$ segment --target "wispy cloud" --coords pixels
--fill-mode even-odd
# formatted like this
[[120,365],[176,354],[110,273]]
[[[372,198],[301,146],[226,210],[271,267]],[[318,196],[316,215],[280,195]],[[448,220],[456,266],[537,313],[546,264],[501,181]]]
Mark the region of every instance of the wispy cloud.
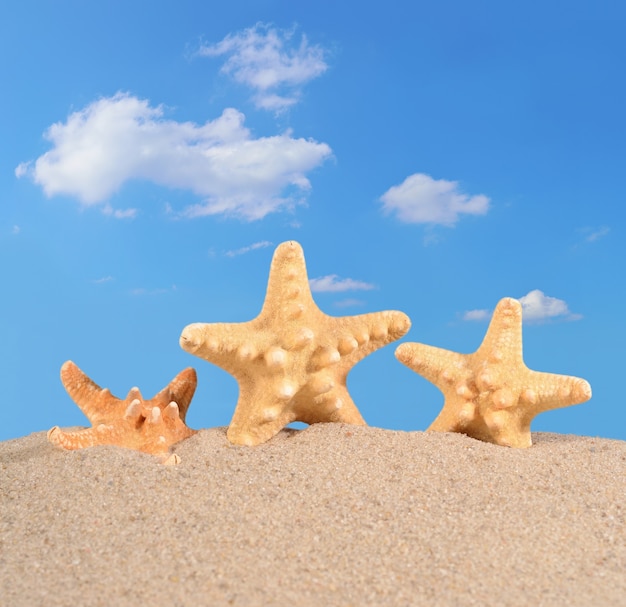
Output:
[[[523,321],[532,323],[552,320],[556,319],[569,321],[580,320],[582,315],[571,312],[567,303],[563,300],[545,295],[541,290],[536,289],[519,298],[522,307]],[[477,309],[464,312],[462,315],[463,320],[470,321],[484,321],[490,319],[493,311],[486,309]]]
[[460,191],[457,181],[437,180],[424,173],[416,173],[406,178],[402,184],[392,187],[379,198],[383,204],[383,210],[388,213],[395,213],[400,221],[410,223],[440,224],[447,226],[453,226],[462,214],[477,215],[482,215],[487,213],[490,201],[487,196],[480,194],[471,196]]
[[188,217],[223,214],[250,221],[260,219],[269,213],[291,208],[301,202],[311,185],[305,174],[321,164],[332,153],[329,145],[285,134],[254,139],[244,124],[245,116],[234,109],[226,109],[219,118],[201,125],[164,119],[164,108],[151,106],[148,101],[126,94],[119,93],[112,97],[101,99],[70,115],[65,123],[54,123],[44,134],[54,147],[32,163],[21,163],[14,172],[19,177],[29,176],[42,187],[47,196],[68,195],[76,198],[85,206],[102,204],[107,213],[116,213],[119,218],[135,216],[136,209],[111,211],[107,200],[129,180],[146,180],[166,187],[190,190],[202,198],[202,202],[184,209],[180,215]]
[[468,321],[482,321],[487,320],[491,317],[492,311],[488,309],[476,309],[464,312],[462,316],[463,320]]
[[157,296],[176,291],[177,289],[176,285],[173,285],[169,288],[156,288],[152,289],[142,288],[135,288],[130,291],[131,295],[136,296]]
[[102,211],[105,215],[111,216],[117,219],[134,219],[138,213],[138,209],[134,208],[129,208],[124,210],[118,209],[113,209],[109,204],[105,204]]
[[597,228],[588,227],[581,230],[583,232],[585,241],[591,243],[596,241],[604,237],[610,232],[610,228],[606,226],[602,226]]
[[102,284],[113,281],[113,277],[111,276],[107,276],[92,280],[92,283],[97,284]]
[[375,288],[375,285],[361,281],[348,278],[341,278],[334,274],[316,278],[314,278],[309,280],[310,287],[313,292],[334,292],[332,293],[359,290],[371,290]]
[[328,67],[326,62],[324,49],[318,45],[310,45],[304,33],[298,42],[295,38],[295,28],[288,30],[275,28],[259,22],[255,26],[234,34],[230,34],[216,44],[202,45],[198,51],[197,55],[210,57],[227,56],[226,61],[220,71],[231,76],[238,82],[252,88],[256,93],[253,99],[257,107],[273,111],[281,111],[297,103],[300,98],[303,85],[324,73]]
[[18,235],[21,231],[21,229],[19,225],[13,225],[11,231],[13,235]]
[[22,162],[16,167],[15,172],[15,177],[20,178],[27,175],[30,169],[30,162]]
[[230,257],[234,257],[248,253],[255,250],[272,246],[273,243],[269,241],[261,241],[252,244],[248,246],[233,250],[229,250],[224,253],[225,256]]

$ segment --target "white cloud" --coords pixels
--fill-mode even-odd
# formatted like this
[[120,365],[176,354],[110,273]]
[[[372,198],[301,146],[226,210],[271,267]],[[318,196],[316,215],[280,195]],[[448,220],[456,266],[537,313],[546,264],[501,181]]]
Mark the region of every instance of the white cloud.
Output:
[[586,242],[594,242],[599,239],[605,236],[610,232],[610,228],[606,226],[604,226],[597,228],[587,228],[583,230],[586,234],[585,239]]
[[20,178],[24,176],[29,172],[31,163],[29,162],[21,162],[16,168],[14,172],[16,177]]
[[324,59],[325,51],[318,45],[311,45],[303,34],[298,45],[294,39],[295,29],[287,30],[273,28],[266,24],[259,23],[238,33],[226,36],[221,42],[210,45],[204,45],[198,50],[198,55],[210,57],[228,56],[221,71],[231,76],[238,82],[248,86],[257,91],[254,100],[257,107],[274,111],[280,111],[294,104],[299,100],[302,86],[307,82],[321,75],[328,67]]
[[400,221],[408,223],[426,223],[452,226],[458,221],[460,214],[482,215],[487,213],[490,201],[488,197],[481,194],[472,196],[463,193],[459,190],[457,182],[444,180],[436,180],[428,175],[421,173],[416,173],[406,178],[402,184],[392,187],[379,198],[383,203],[383,209],[387,212],[395,212]]
[[21,232],[21,230],[20,226],[17,225],[13,225],[12,230],[12,234],[17,235]]
[[229,257],[233,257],[241,255],[257,249],[264,248],[271,246],[273,243],[269,241],[262,241],[251,244],[251,245],[234,250],[230,250],[225,252],[225,256]]
[[[18,176],[29,175],[41,186],[47,196],[62,195],[75,196],[84,206],[104,204],[126,182],[133,179],[146,180],[167,187],[188,190],[203,198],[203,202],[185,209],[181,214],[188,217],[218,214],[232,215],[250,221],[298,204],[310,185],[305,173],[320,165],[332,152],[328,145],[310,140],[292,138],[290,133],[254,139],[244,124],[244,115],[234,109],[226,109],[219,118],[201,125],[164,119],[162,107],[151,107],[149,102],[127,94],[119,93],[112,97],[101,99],[70,115],[65,123],[54,123],[44,135],[54,147],[32,163],[23,163],[15,170]],[[133,217],[134,209],[117,212],[119,217]]]
[[[565,301],[545,295],[541,290],[536,289],[531,291],[526,295],[519,298],[522,308],[523,320],[527,322],[537,322],[559,318],[563,320],[573,321],[581,319],[582,315],[572,313]],[[464,312],[462,315],[463,320],[468,321],[484,321],[490,319],[493,311],[486,309],[477,309]]]
[[487,309],[474,309],[476,310],[471,310],[464,312],[462,318],[466,321],[481,321],[486,320],[490,318],[492,312]]
[[94,279],[92,282],[95,284],[103,284],[109,282],[110,282],[114,279],[113,278],[112,276],[106,276],[98,279]]
[[103,208],[103,214],[111,216],[117,219],[134,219],[138,213],[138,209],[134,208],[129,208],[124,210],[118,209],[114,209],[107,203]]
[[560,317],[567,320],[577,320],[583,317],[581,315],[571,313],[566,302],[556,298],[545,295],[542,291],[535,289],[519,299],[522,306],[524,320],[534,322]]
[[135,288],[130,291],[131,295],[136,296],[156,296],[165,294],[171,292],[175,292],[177,289],[176,285],[173,285],[169,288],[157,288],[153,289],[141,288]]
[[371,290],[375,288],[375,285],[349,278],[343,279],[334,274],[318,278],[314,278],[309,280],[310,287],[313,292],[341,292],[357,290]]

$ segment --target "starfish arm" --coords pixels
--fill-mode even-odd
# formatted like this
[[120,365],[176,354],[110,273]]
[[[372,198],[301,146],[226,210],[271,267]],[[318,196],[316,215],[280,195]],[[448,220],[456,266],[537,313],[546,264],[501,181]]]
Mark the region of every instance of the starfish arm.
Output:
[[148,402],[147,416],[144,423],[135,430],[135,438],[138,450],[155,455],[167,453],[171,446],[193,435],[195,431],[187,427],[181,419],[178,405],[173,401],[164,409],[154,404],[154,399]]
[[254,446],[267,441],[290,423],[300,421],[309,424],[325,422],[336,422],[360,425],[367,425],[350,396],[346,387],[339,385],[321,394],[314,395],[309,386],[305,386],[300,392],[293,392],[288,379],[278,379],[263,384],[256,382],[242,382],[240,389],[240,396],[227,433],[228,440],[235,444]]
[[196,371],[190,367],[180,372],[163,390],[161,390],[152,400],[166,406],[173,402],[177,403],[180,419],[184,422],[189,407],[197,386],[197,376]]
[[60,374],[62,383],[69,395],[93,424],[106,422],[120,406],[121,401],[112,395],[108,389],[103,389],[94,382],[72,361],[67,361],[62,365]]
[[338,385],[330,390],[311,399],[307,399],[296,408],[297,414],[297,421],[301,421],[308,424],[334,422],[358,425],[366,425],[366,423],[352,399],[346,386],[344,385]]
[[448,432],[462,432],[465,427],[464,420],[459,418],[458,410],[458,406],[447,406],[445,402],[443,407],[435,419],[427,429],[427,431]]
[[522,307],[518,300],[511,298],[503,298],[498,302],[483,341],[475,353],[475,357],[492,362],[502,362],[508,365],[518,365],[522,360]]
[[252,332],[251,322],[242,323],[196,323],[188,325],[184,328],[180,338],[180,346],[186,351],[218,366],[236,377],[241,368],[242,362],[249,362],[258,357],[259,353],[258,346],[246,340],[247,336]]
[[272,390],[251,382],[241,382],[239,398],[232,418],[227,431],[227,438],[233,444],[253,446],[266,442],[291,422],[296,421],[295,412],[287,405],[291,395],[283,393],[282,398]]
[[66,450],[74,450],[101,445],[113,445],[120,444],[119,437],[121,433],[120,428],[113,425],[101,424],[100,425],[71,432],[64,432],[57,426],[50,429],[47,434],[48,440],[54,445]]
[[268,314],[273,314],[276,309],[280,309],[286,316],[290,316],[290,311],[296,314],[300,306],[309,306],[313,301],[310,289],[303,250],[300,244],[294,241],[288,241],[279,245],[276,249],[271,263],[265,299],[260,316]]
[[138,450],[149,454],[158,455],[167,453],[171,446],[193,435],[197,432],[189,428],[178,418],[175,423],[166,419],[166,414],[161,416],[159,407],[154,407],[152,411],[153,415],[143,420],[139,426],[122,421],[110,424],[104,424],[72,432],[63,432],[57,425],[48,431],[47,437],[52,444],[67,450],[74,450],[101,445],[111,445]]
[[527,384],[520,395],[520,400],[525,406],[532,418],[540,412],[582,403],[590,399],[592,394],[591,387],[587,381],[579,377],[533,371],[529,371]]
[[382,311],[350,317],[331,318],[334,325],[330,333],[334,337],[332,345],[340,358],[342,366],[349,369],[368,355],[390,343],[399,339],[407,333],[411,325],[411,321],[407,315],[399,311]]
[[464,384],[469,373],[466,368],[468,356],[444,349],[415,342],[405,342],[396,348],[395,355],[398,360],[439,388],[446,395],[450,394],[450,389],[455,389]]

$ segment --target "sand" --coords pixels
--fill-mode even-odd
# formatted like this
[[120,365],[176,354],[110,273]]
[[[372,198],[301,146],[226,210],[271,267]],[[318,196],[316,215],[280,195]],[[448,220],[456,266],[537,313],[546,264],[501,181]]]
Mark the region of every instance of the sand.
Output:
[[530,449],[511,449],[483,443],[458,434],[393,431],[336,424],[319,424],[300,431],[286,429],[263,446],[234,448],[226,440],[224,428],[207,429],[175,447],[183,462],[174,468],[160,465],[152,456],[108,446],[64,453],[48,444],[44,432],[0,443],[0,605],[5,606],[256,606],[475,605],[626,606],[626,441],[537,433]]

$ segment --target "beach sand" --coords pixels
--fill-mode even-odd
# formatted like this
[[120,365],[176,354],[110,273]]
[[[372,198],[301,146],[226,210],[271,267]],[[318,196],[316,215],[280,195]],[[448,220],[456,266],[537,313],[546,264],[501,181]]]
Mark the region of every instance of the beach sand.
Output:
[[229,445],[223,428],[204,430],[174,448],[183,460],[178,466],[163,466],[152,456],[113,447],[99,447],[70,452],[51,447],[44,432],[0,443],[0,605],[9,607],[64,606],[345,606],[466,605],[489,606],[626,606],[626,441],[537,433],[530,449],[511,449],[483,443],[458,434],[393,431],[337,424],[318,424],[303,430],[285,430],[265,444],[253,448]]

